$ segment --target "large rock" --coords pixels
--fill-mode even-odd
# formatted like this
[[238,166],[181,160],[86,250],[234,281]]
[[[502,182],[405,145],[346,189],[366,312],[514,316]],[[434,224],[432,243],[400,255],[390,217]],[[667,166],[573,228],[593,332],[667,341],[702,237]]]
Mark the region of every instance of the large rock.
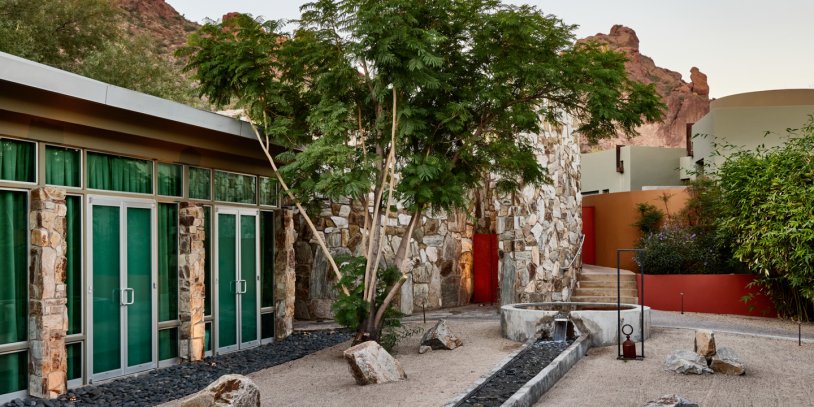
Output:
[[362,385],[383,383],[402,380],[406,379],[406,374],[398,361],[394,358],[380,345],[373,341],[367,341],[352,347],[344,351],[345,360],[348,362],[349,368],[357,384]]
[[698,404],[683,398],[675,394],[671,394],[662,396],[655,400],[650,401],[643,407],[699,407]]
[[728,375],[741,375],[745,374],[745,368],[743,363],[735,352],[730,348],[724,347],[717,350],[716,354],[712,358],[710,366],[711,369],[716,372]]
[[422,338],[421,343],[422,346],[428,346],[435,350],[440,349],[446,349],[451,350],[463,345],[462,340],[452,333],[449,329],[445,321],[446,320],[439,320],[435,326],[426,331]]
[[615,51],[622,52],[626,57],[625,70],[629,79],[649,84],[653,84],[666,107],[662,121],[639,126],[636,130],[638,136],[630,138],[620,132],[614,137],[600,140],[596,147],[589,146],[584,136],[581,142],[582,152],[613,149],[617,144],[662,147],[686,147],[686,125],[697,121],[709,112],[710,98],[707,77],[696,66],[690,70],[690,82],[684,81],[681,73],[657,66],[653,59],[640,53],[639,40],[633,29],[620,25],[614,25],[608,34],[600,33],[586,38],[579,41],[596,41]]
[[714,334],[712,331],[699,329],[695,331],[695,335],[694,348],[695,352],[709,360],[716,352],[716,347]]
[[260,407],[260,391],[254,382],[245,376],[232,374],[222,376],[217,380],[199,392],[182,401],[181,407],[217,407],[224,406],[247,407]]
[[673,372],[685,374],[695,374],[714,373],[707,365],[706,359],[702,356],[694,352],[680,350],[682,351],[675,351],[666,358],[665,363],[665,370],[673,371]]

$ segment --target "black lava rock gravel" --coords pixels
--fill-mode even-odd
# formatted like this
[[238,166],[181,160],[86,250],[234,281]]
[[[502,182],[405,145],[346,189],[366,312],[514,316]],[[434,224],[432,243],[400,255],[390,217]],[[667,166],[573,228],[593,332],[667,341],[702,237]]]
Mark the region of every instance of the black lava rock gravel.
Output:
[[207,358],[200,362],[181,364],[156,370],[98,385],[90,385],[74,389],[54,400],[42,400],[34,398],[16,399],[5,404],[4,407],[69,407],[92,406],[120,406],[125,407],[154,406],[195,393],[225,374],[239,374],[244,375],[294,360],[328,347],[350,340],[353,336],[345,330],[323,330],[308,332],[296,332],[282,341],[243,351]]
[[456,406],[464,406],[471,407],[478,406],[483,407],[500,406],[530,380],[539,373],[568,347],[572,344],[574,340],[570,339],[566,342],[556,342],[548,340],[542,340],[535,343],[512,359],[490,378],[462,399]]

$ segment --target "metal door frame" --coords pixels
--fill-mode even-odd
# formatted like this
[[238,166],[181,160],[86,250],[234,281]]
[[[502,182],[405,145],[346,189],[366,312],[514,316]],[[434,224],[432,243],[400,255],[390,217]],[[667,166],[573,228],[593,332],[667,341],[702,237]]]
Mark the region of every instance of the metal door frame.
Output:
[[[261,341],[260,282],[260,266],[259,209],[238,207],[220,206],[214,206],[213,211],[212,230],[213,228],[212,249],[214,256],[212,263],[213,271],[212,282],[213,286],[212,319],[212,349],[215,354],[223,354],[259,346]],[[217,241],[219,234],[219,218],[221,214],[235,216],[235,251],[237,255],[235,260],[236,276],[236,281],[243,280],[240,258],[241,240],[240,235],[241,225],[240,218],[245,215],[254,217],[255,235],[255,282],[256,299],[255,304],[256,310],[256,323],[257,331],[255,340],[247,342],[242,342],[242,324],[243,318],[241,297],[237,294],[235,295],[236,309],[236,344],[221,348],[219,334],[220,330],[219,313],[220,296],[219,291],[220,274],[219,265],[219,245]]]
[[[105,380],[153,369],[158,368],[157,324],[157,271],[158,267],[157,248],[157,214],[155,201],[146,199],[87,195],[85,223],[87,244],[84,250],[87,267],[86,271],[87,291],[86,312],[87,330],[85,359],[88,383]],[[126,243],[127,233],[126,217],[128,208],[150,209],[151,249],[151,300],[151,361],[143,364],[132,366],[127,366],[128,353],[127,344],[127,308],[120,305],[121,355],[120,369],[99,373],[93,372],[93,287],[93,206],[119,207],[119,233],[120,237],[119,246],[120,254],[119,265],[120,285],[121,289],[125,288],[128,275],[127,268],[127,247]]]

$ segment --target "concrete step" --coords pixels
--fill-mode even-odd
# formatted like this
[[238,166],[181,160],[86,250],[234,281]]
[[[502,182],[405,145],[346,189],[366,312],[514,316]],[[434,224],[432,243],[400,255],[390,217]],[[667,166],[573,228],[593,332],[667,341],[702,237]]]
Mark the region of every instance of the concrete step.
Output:
[[[598,288],[596,289],[604,288],[611,289],[615,290],[617,286],[616,280],[610,281],[579,280],[579,288]],[[637,289],[636,281],[628,281],[622,280],[620,284],[622,289]]]
[[[617,297],[617,290],[615,287],[601,288],[590,288],[580,285],[580,287],[575,289],[573,295],[580,296],[602,296]],[[621,290],[621,297],[632,297],[634,298],[638,296],[637,290],[635,287],[631,288],[624,288],[624,286]]]
[[[573,295],[570,300],[572,302],[581,302],[604,303],[617,303],[617,296],[579,296]],[[624,304],[638,304],[638,297],[627,297],[623,296],[620,301]]]
[[[617,282],[617,274],[593,274],[581,273],[578,278],[581,281],[590,281]],[[620,281],[625,282],[636,282],[636,275],[632,274],[622,274],[620,277]]]

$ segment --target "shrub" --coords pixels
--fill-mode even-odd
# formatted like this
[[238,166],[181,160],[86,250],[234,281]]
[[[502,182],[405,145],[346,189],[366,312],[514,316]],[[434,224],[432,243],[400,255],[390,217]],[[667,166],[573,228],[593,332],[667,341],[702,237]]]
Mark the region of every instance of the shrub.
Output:
[[704,240],[686,228],[673,224],[668,224],[659,231],[647,234],[640,241],[637,248],[644,250],[635,256],[635,261],[646,274],[709,274],[723,272],[716,267],[720,264],[718,254],[714,247],[710,247],[704,244]]
[[662,221],[664,218],[664,213],[653,205],[646,203],[640,203],[636,205],[639,213],[639,220],[634,224],[644,236],[650,233],[658,232]]

